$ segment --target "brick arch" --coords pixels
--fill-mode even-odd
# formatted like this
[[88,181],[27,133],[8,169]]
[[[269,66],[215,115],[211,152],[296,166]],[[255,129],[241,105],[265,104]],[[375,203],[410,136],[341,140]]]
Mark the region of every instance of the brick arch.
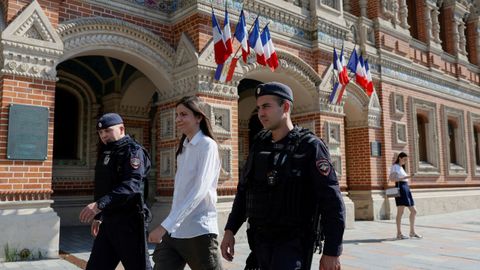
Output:
[[174,64],[174,50],[162,39],[148,30],[133,24],[113,18],[96,18],[82,18],[64,22],[60,24],[57,31],[64,43],[64,53],[59,62],[80,56],[93,55],[99,55],[112,57],[123,61],[135,67],[149,78],[154,84],[160,93],[167,93],[173,89],[173,84],[171,80],[172,69]]
[[[277,48],[277,56],[279,60],[279,67],[273,72],[260,65],[255,61],[249,61],[249,64],[242,64],[243,70],[243,74],[242,78],[248,78],[258,80],[263,82],[272,81],[278,81],[288,85],[293,89],[295,102],[294,111],[299,112],[304,112],[313,110],[318,107],[318,102],[319,98],[318,87],[322,81],[321,78],[314,69],[301,59],[296,56],[285,51],[279,50]],[[249,57],[256,57],[254,54]]]

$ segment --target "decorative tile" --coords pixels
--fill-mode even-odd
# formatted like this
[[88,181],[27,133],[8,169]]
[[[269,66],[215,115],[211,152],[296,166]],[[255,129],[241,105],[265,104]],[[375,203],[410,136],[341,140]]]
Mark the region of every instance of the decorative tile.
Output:
[[160,117],[160,139],[163,140],[173,139],[175,136],[175,113],[174,109],[168,109],[170,110],[165,110],[161,112]]
[[167,148],[169,149],[161,150],[160,153],[160,177],[163,178],[173,178],[174,176],[175,153],[175,148]]

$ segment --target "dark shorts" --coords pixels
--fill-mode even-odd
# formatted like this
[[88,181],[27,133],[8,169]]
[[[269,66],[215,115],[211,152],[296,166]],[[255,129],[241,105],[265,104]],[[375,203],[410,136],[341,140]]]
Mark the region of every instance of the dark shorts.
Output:
[[400,196],[395,198],[396,206],[414,206],[414,201],[409,187],[408,182],[400,181],[396,183],[396,187],[398,187],[400,192]]
[[206,234],[195,237],[185,239],[173,238],[169,235],[164,236],[161,243],[156,246],[153,256],[153,261],[155,262],[154,269],[158,270],[162,270],[166,269],[171,270],[183,270],[187,263],[192,270],[222,270],[222,268],[218,246],[217,236],[214,234]]

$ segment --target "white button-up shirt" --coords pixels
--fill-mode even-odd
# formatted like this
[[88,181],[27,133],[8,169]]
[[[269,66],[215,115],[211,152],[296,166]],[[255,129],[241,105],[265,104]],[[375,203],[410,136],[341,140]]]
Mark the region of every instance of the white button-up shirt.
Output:
[[201,235],[212,233],[218,235],[217,213],[216,209],[217,195],[217,186],[220,169],[220,162],[217,143],[199,130],[190,141],[184,140],[182,153],[177,158],[177,171],[175,177],[173,200],[171,210],[168,216],[161,224],[174,238],[190,238]]

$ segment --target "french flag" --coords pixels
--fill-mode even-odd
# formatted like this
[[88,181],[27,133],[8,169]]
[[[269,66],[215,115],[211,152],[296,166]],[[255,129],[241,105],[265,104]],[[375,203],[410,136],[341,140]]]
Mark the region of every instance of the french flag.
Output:
[[216,80],[223,83],[231,81],[232,78],[238,61],[240,57],[230,57],[224,62],[226,63],[218,65],[214,76],[215,80]]
[[332,93],[330,94],[329,101],[332,104],[338,104],[341,102],[344,92],[349,81],[347,69],[345,65],[345,62],[343,54],[343,48],[339,59],[335,48],[334,47],[333,56],[333,60],[334,76],[335,82],[333,86]]
[[226,54],[229,56],[233,51],[232,41],[230,24],[229,19],[228,12],[226,9],[225,11],[224,27],[223,32],[223,39],[225,43],[226,49]]
[[227,48],[223,38],[222,32],[219,26],[213,10],[212,11],[212,19],[213,35],[214,49],[215,57],[215,61],[219,66],[219,64],[223,64],[227,58],[228,58],[229,54],[227,54]]
[[364,89],[366,89],[367,82],[366,71],[365,72],[363,57],[361,56],[359,57],[355,49],[354,49],[351,55],[347,65],[348,69],[352,72],[355,73],[355,81],[358,85]]
[[[341,53],[339,58],[335,56],[337,56],[335,48],[334,47],[334,64],[336,65],[336,69],[338,73],[339,82],[344,85],[347,85],[349,82],[349,80],[347,68],[345,61],[344,54],[344,50],[342,45],[342,48]],[[336,58],[338,59],[335,60],[335,57]]]
[[242,56],[244,63],[247,63],[247,58],[250,52],[250,48],[248,44],[248,40],[247,35],[248,32],[243,10],[242,10],[240,14],[239,21],[236,27],[235,32],[235,37],[239,42],[241,44],[242,52]]
[[249,44],[251,48],[255,51],[258,63],[265,66],[266,64],[266,60],[262,43],[260,36],[259,22],[257,17],[254,23],[254,25],[249,37]]
[[266,62],[272,71],[273,71],[277,68],[279,64],[276,52],[269,31],[268,26],[265,26],[261,35],[261,39],[263,47],[264,54],[266,61]]
[[370,97],[372,94],[374,90],[372,77],[369,66],[368,62],[368,58],[367,60],[365,60],[366,79],[366,89],[365,87],[366,94]]

